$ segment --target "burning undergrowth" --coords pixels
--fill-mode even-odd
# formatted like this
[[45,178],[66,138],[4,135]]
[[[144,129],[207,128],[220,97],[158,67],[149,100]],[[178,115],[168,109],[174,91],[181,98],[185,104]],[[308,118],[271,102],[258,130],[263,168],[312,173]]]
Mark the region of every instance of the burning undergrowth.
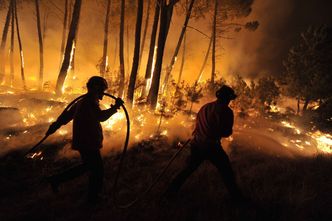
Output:
[[[239,142],[254,142],[266,140],[267,144],[261,143],[255,146],[257,147],[270,146],[269,150],[274,148],[276,153],[278,152],[283,153],[288,151],[306,155],[311,155],[324,153],[328,154],[332,152],[332,136],[317,129],[313,125],[310,127],[301,127],[299,122],[284,114],[278,113],[278,107],[274,106],[269,114],[260,114],[256,109],[250,109],[246,116],[242,116],[240,112],[236,114],[233,139],[232,137],[224,141],[224,146],[234,141]],[[51,122],[55,121],[61,112],[76,95],[69,95],[60,98],[51,93],[42,93],[38,92],[20,93],[7,91],[6,93],[0,95],[1,101],[0,106],[1,124],[0,133],[3,147],[0,153],[2,155],[14,149],[19,149],[26,150],[30,148],[42,138]],[[166,108],[158,107],[157,111],[151,111],[148,107],[138,104],[129,110],[131,126],[130,137],[130,147],[145,140],[157,139],[162,136],[166,136],[171,144],[189,138],[194,127],[196,107],[188,112],[180,112],[172,113]],[[102,123],[104,130],[104,153],[121,149],[124,142],[126,131],[126,118],[122,109],[105,122]],[[71,130],[71,124],[62,127],[53,135],[44,142],[47,143],[53,143],[62,140],[67,140],[68,144],[64,146],[66,151],[59,152],[63,156],[71,156],[70,146]],[[100,105],[102,109],[109,107],[114,101],[109,98],[104,98]],[[204,103],[212,100],[207,100],[205,98]]]

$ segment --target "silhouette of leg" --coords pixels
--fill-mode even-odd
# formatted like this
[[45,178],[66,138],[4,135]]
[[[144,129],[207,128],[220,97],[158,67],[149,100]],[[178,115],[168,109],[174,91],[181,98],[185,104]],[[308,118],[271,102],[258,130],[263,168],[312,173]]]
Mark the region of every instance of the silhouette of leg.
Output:
[[86,164],[82,163],[78,165],[65,170],[65,171],[62,172],[51,176],[46,178],[49,183],[51,184],[53,192],[56,193],[58,193],[58,187],[61,183],[66,182],[84,174],[87,170]]
[[88,201],[92,202],[96,202],[102,190],[103,184],[104,170],[102,158],[99,150],[95,150],[93,151],[87,151],[81,152],[82,158],[88,169],[90,174],[89,175],[89,180],[88,197]]
[[218,170],[221,175],[226,186],[228,190],[234,199],[239,200],[243,198],[242,194],[236,182],[233,170],[232,169],[229,159],[227,155],[220,145],[216,144],[218,145],[212,146],[209,149],[208,157],[210,161]]
[[165,193],[165,195],[173,195],[177,193],[186,180],[199,166],[204,160],[204,153],[194,146],[192,146],[191,150],[191,154],[188,158],[186,167],[179,173],[177,175],[173,180],[169,186]]

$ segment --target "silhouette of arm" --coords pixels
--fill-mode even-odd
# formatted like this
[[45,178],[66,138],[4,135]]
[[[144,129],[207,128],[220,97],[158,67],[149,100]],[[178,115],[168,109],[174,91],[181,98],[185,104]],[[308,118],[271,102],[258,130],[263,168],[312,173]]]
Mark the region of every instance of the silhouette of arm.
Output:
[[111,117],[111,116],[117,112],[118,108],[119,107],[113,106],[111,106],[111,108],[105,110],[101,110],[98,106],[98,110],[96,112],[97,119],[101,122],[105,121]]
[[56,122],[59,124],[61,125],[59,126],[65,125],[69,122],[74,118],[74,116],[76,109],[76,105],[73,105],[69,110],[62,113],[58,118]]
[[96,103],[96,105],[94,109],[95,110],[94,113],[97,119],[101,122],[105,121],[109,118],[114,114],[115,114],[120,107],[124,102],[119,98],[117,98],[115,104],[116,105],[111,105],[111,108],[105,110],[101,110],[98,103]]
[[50,135],[54,133],[57,130],[63,125],[65,125],[73,119],[74,117],[75,112],[76,108],[77,105],[75,104],[67,111],[65,111],[58,117],[56,121],[51,124],[47,132],[46,131],[46,135]]

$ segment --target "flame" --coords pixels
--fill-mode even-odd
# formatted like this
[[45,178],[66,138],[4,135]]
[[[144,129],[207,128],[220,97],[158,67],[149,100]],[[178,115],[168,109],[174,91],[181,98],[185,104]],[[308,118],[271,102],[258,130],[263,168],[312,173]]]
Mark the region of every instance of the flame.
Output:
[[276,113],[280,112],[280,110],[278,106],[274,105],[270,105],[270,112]]
[[[304,134],[306,137],[314,141],[314,144],[311,142],[307,140],[302,140],[298,139],[289,141],[294,144],[301,150],[305,149],[303,145],[303,143],[308,146],[310,146],[314,145],[317,149],[319,151],[323,153],[328,153],[328,154],[332,153],[332,135],[327,133],[324,133],[318,130],[317,130],[313,132],[308,132]],[[285,127],[294,129],[297,135],[298,134],[302,134],[301,130],[294,125],[286,121],[281,121],[281,122]]]
[[[67,70],[67,74],[72,68],[72,62],[74,54],[75,48],[75,41],[73,41],[72,49],[71,50],[70,57],[69,66]],[[61,90],[62,90],[62,93],[64,93],[67,85],[66,84],[66,80],[65,80]]]
[[[116,113],[110,117],[107,121],[103,122],[102,124],[106,130],[114,130],[116,124],[119,122],[123,121],[125,118],[125,114],[123,112],[120,112]],[[123,128],[120,126],[116,128],[119,129],[117,130],[121,130]]]
[[24,56],[23,51],[20,51],[21,58],[22,62],[22,67],[23,69],[25,64],[24,63]]
[[286,121],[281,121],[281,125],[282,123],[285,127],[294,129],[294,130],[297,134],[301,134],[301,130],[297,127],[294,125],[293,125],[290,123]]
[[157,50],[158,47],[156,45],[154,49],[153,61],[151,69],[151,77],[147,79],[146,94],[149,92],[151,85],[153,77],[156,60]]
[[41,160],[44,158],[40,156],[42,156],[42,151],[40,151],[38,152],[32,153],[28,155],[27,154],[27,158],[34,159],[40,157],[41,157],[40,160]]
[[160,134],[165,136],[169,133],[168,132],[167,130],[163,130]]
[[108,56],[106,56],[106,59],[105,70],[109,69],[108,68]]
[[316,141],[317,145],[317,149],[325,153],[332,153],[332,136],[331,134],[323,133],[322,132],[318,130],[313,133],[308,133],[308,135],[310,135]]
[[58,129],[58,133],[61,135],[65,135],[69,132],[68,131],[64,129],[60,129],[59,131]]

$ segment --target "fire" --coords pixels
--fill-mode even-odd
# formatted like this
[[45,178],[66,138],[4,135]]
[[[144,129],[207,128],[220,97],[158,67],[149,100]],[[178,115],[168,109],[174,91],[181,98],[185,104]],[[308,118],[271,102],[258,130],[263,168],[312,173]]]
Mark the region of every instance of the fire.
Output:
[[[104,128],[107,130],[114,130],[115,125],[119,122],[121,122],[125,120],[125,114],[123,112],[119,112],[115,114],[110,118],[106,121],[102,123]],[[121,130],[122,128],[122,126],[116,128],[117,130]]]
[[323,133],[321,131],[317,131],[313,133],[308,133],[308,135],[310,135],[316,141],[317,145],[317,149],[325,153],[332,153],[332,135]]
[[[311,142],[307,140],[302,140],[298,139],[289,141],[292,143],[301,150],[302,150],[306,149],[304,145],[308,146],[312,146],[314,145],[319,152],[330,154],[332,153],[332,135],[327,133],[324,133],[318,130],[313,132],[302,133],[300,129],[294,125],[286,121],[281,121],[282,125],[288,128],[292,128],[298,135],[302,134],[303,135],[308,139],[314,141],[312,142]],[[287,146],[289,145],[285,145],[283,146]]]
[[42,151],[37,151],[39,152],[32,153],[26,156],[28,157],[26,158],[35,159],[40,157],[40,160],[43,160],[42,153]]
[[270,105],[270,109],[271,107],[270,112],[276,113],[280,112],[280,108],[278,106],[274,105]]
[[155,46],[154,51],[153,61],[151,69],[151,76],[148,80],[147,78],[146,94],[149,92],[151,85],[153,76],[154,70],[156,60],[157,48],[159,47]]
[[65,135],[68,134],[68,131],[64,129],[61,129],[57,132],[61,135]]
[[294,129],[294,130],[297,134],[301,134],[301,130],[295,126],[286,121],[281,121],[281,125],[282,123],[285,127]]

